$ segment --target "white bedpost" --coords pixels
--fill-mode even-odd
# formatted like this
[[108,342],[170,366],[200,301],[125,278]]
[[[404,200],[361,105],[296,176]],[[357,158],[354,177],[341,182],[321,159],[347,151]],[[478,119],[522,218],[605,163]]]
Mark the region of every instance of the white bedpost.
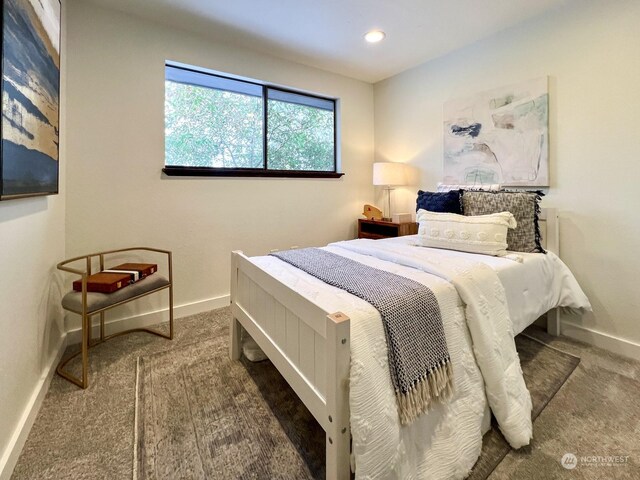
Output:
[[[241,355],[241,329],[240,324],[236,318],[234,317],[232,312],[229,329],[230,340],[229,347],[229,355],[232,360],[239,360]],[[238,256],[243,253],[239,251],[233,251],[231,255],[231,270],[230,293],[230,301],[232,305],[236,301],[238,278]]]
[[[560,254],[559,229],[559,222],[557,209],[553,208],[542,208],[540,218],[545,222],[545,229],[543,233],[544,247],[549,251],[554,253],[559,256]],[[556,308],[551,310],[546,314],[547,320],[547,332],[552,335],[559,336],[561,332],[560,313],[560,309]]]
[[341,312],[337,312],[327,316],[326,342],[327,378],[326,404],[327,408],[326,449],[326,480],[350,480],[350,437],[349,394],[350,352],[350,318]]
[[556,208],[543,208],[541,210],[540,219],[545,222],[545,231],[543,233],[543,243],[546,249],[560,256],[559,231],[559,222],[557,210]]

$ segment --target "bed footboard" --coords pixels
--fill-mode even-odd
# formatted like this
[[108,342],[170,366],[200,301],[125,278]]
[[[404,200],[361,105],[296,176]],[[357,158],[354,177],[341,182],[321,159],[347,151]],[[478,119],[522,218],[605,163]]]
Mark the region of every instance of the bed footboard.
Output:
[[350,361],[350,318],[341,312],[326,312],[251,262],[242,252],[234,251],[231,257],[231,319],[229,352],[231,359],[236,360],[241,356],[240,324],[247,331],[268,357],[326,432],[326,479],[350,479],[349,377]]

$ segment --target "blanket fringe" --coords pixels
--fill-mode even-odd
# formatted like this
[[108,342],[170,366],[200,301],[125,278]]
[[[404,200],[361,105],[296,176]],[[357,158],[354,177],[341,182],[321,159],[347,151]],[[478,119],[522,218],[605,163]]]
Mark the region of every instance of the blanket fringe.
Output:
[[436,400],[444,401],[451,397],[453,389],[453,376],[451,363],[448,359],[447,361],[431,370],[426,376],[418,380],[414,386],[407,392],[397,392],[396,396],[401,424],[406,425],[412,422],[419,416],[429,410]]

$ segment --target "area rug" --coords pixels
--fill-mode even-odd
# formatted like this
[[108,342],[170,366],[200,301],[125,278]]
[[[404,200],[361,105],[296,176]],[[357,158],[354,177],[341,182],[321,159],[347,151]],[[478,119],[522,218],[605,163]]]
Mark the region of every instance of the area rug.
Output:
[[[197,343],[166,352],[138,358],[138,392],[136,410],[137,431],[134,476],[137,480],[204,479],[302,479],[324,478],[324,458],[319,458],[316,452],[324,448],[324,432],[277,371],[270,363],[232,362],[228,355],[227,336]],[[267,389],[266,394],[260,391],[260,386]],[[309,450],[316,455],[309,457]]]
[[[520,360],[524,378],[532,398],[532,419],[535,420],[577,367],[580,361],[578,357],[550,347],[531,337],[523,334],[516,336],[516,345]],[[484,435],[481,455],[466,480],[483,480],[487,478],[510,451],[510,446],[499,431],[493,418],[491,430]]]
[[[221,336],[168,351],[139,358],[136,409],[136,434],[134,468],[134,480],[200,479],[324,479],[325,437],[322,429],[270,362],[231,362],[228,357],[227,336]],[[526,382],[533,399],[533,415],[535,419],[577,366],[580,360],[522,335],[515,338]],[[510,448],[495,426],[484,437],[482,454],[469,478],[480,480],[487,478],[508,452]]]

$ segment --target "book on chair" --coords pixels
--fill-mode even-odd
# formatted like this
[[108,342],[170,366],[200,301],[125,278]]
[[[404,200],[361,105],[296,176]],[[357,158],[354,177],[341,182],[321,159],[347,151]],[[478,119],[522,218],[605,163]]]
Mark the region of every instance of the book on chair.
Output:
[[136,281],[146,277],[156,272],[157,270],[157,264],[139,263],[124,263],[108,270],[115,271],[129,271],[138,273],[138,277]]
[[[132,275],[128,273],[103,272],[102,272],[87,276],[87,292],[111,293],[127,286],[132,282]],[[73,282],[73,289],[76,291],[82,291],[82,280],[77,280]]]
[[[140,280],[157,271],[157,264],[135,263],[125,263],[92,275],[88,276],[87,281],[87,292],[111,293],[116,291]],[[82,283],[80,279],[73,282],[73,289],[77,291],[82,291]]]

